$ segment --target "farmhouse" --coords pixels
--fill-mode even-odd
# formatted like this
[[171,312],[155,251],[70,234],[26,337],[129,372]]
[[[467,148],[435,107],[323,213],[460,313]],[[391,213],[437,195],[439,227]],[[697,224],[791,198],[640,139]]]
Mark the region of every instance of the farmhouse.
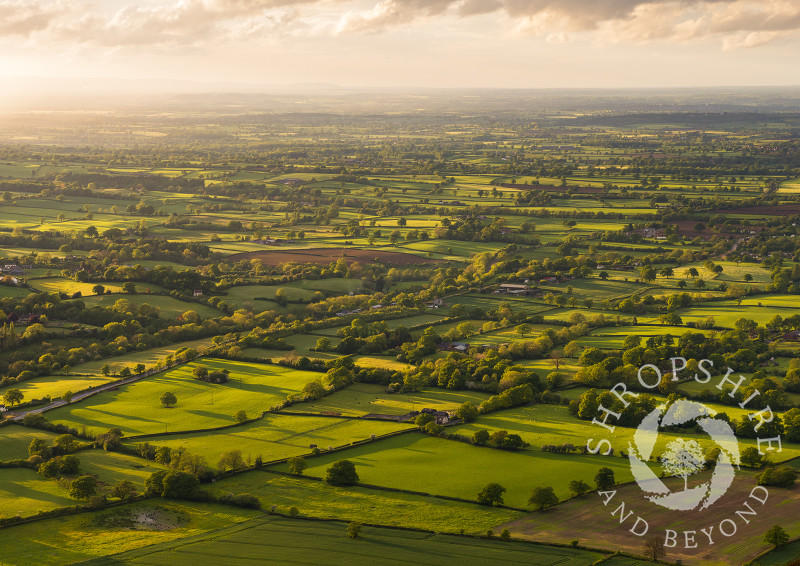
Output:
[[532,289],[528,285],[520,284],[507,284],[501,284],[495,292],[500,294],[521,295],[528,296],[532,294]]
[[460,342],[441,342],[438,346],[439,351],[448,351],[465,352],[468,348],[468,344]]

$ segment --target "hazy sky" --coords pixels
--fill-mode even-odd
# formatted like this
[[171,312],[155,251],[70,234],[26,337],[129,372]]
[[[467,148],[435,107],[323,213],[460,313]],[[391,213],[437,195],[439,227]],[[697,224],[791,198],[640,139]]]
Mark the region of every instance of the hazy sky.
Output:
[[697,2],[621,0],[111,0],[88,2],[79,0],[0,0],[0,77],[90,77],[178,79],[251,83],[329,83],[370,86],[546,87],[589,87],[755,85],[797,85],[800,29],[800,0],[712,0]]

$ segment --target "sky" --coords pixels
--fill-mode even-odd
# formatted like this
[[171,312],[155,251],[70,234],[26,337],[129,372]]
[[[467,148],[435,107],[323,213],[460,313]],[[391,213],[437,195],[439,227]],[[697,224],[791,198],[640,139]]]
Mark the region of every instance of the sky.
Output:
[[275,85],[319,83],[366,87],[597,88],[724,86],[775,86],[800,84],[798,53],[800,45],[800,0],[708,0],[704,1],[634,0],[139,0],[0,0],[0,85],[11,91],[20,77],[126,79],[142,82],[191,81],[201,91],[201,84]]

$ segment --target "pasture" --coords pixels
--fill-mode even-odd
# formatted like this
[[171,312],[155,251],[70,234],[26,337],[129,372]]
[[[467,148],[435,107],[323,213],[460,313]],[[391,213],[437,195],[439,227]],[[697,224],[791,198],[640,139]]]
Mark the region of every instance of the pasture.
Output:
[[156,463],[129,455],[113,452],[108,452],[101,449],[92,449],[78,451],[76,454],[80,460],[80,474],[87,474],[95,476],[100,481],[99,491],[110,496],[110,491],[114,484],[123,480],[128,480],[134,483],[138,492],[144,492],[144,481],[153,473],[166,468]]
[[[497,482],[506,488],[505,505],[525,509],[532,488],[551,485],[560,499],[568,498],[568,482],[579,478],[591,484],[598,469],[605,466],[614,469],[618,483],[632,480],[628,460],[617,457],[563,455],[531,451],[511,452],[479,447],[416,433],[412,433],[353,448],[339,453],[327,454],[310,459],[306,475],[324,478],[326,469],[336,460],[347,459],[354,463],[361,483],[424,492],[433,495],[445,495],[474,501],[479,491],[488,483]],[[448,469],[458,473],[442,473],[443,466]],[[286,471],[286,465],[278,465],[276,469]]]
[[196,311],[201,319],[220,317],[222,312],[212,307],[201,303],[182,301],[171,296],[140,293],[133,295],[115,295],[93,296],[82,299],[88,308],[95,306],[112,307],[119,299],[124,299],[139,305],[146,304],[159,309],[161,319],[174,320],[187,311]]
[[371,413],[393,415],[401,415],[424,408],[432,408],[438,410],[453,410],[468,400],[477,405],[490,396],[486,393],[466,391],[455,391],[431,388],[415,393],[386,393],[386,388],[378,385],[362,383],[355,383],[330,395],[317,400],[294,405],[284,410],[336,414],[347,416],[363,416]]
[[372,434],[378,436],[389,433],[412,429],[413,425],[388,422],[346,419],[327,417],[296,416],[271,413],[257,421],[218,431],[164,435],[131,440],[126,443],[133,446],[145,441],[156,446],[168,446],[172,448],[184,448],[190,453],[205,457],[211,467],[216,467],[222,454],[231,450],[241,450],[246,461],[252,462],[256,456],[261,456],[264,462],[295,456],[310,454],[312,444],[323,450],[349,444],[353,442],[369,440]]
[[[476,430],[485,429],[491,433],[500,430],[519,434],[525,442],[531,444],[531,450],[539,450],[542,445],[568,443],[577,446],[584,446],[589,438],[594,439],[593,447],[599,439],[607,438],[617,455],[621,451],[628,453],[636,428],[617,427],[612,433],[588,420],[584,421],[570,415],[566,407],[540,404],[500,411],[479,417],[476,421],[453,427],[452,431],[471,437]],[[677,438],[692,437],[707,451],[715,446],[707,435],[661,432],[654,453],[659,454],[668,442]],[[783,442],[781,452],[771,454],[772,461],[781,461],[800,456],[800,445]],[[719,412],[726,412],[731,418],[742,419],[749,412],[737,407],[729,407],[707,402],[706,407]],[[739,439],[740,451],[746,446],[755,446],[755,439]]]
[[43,439],[50,445],[57,435],[46,431],[33,429],[14,424],[6,426],[0,429],[0,460],[25,459],[29,457],[28,448],[34,439]]
[[[21,390],[27,400],[47,397],[54,398],[60,397],[68,391],[77,392],[92,387],[102,385],[119,378],[116,374],[126,367],[133,369],[136,364],[144,363],[148,369],[183,348],[201,349],[211,344],[210,338],[177,343],[167,346],[140,351],[135,351],[118,356],[76,365],[69,375],[54,375],[38,377],[12,385]],[[106,376],[102,374],[101,368],[106,365],[110,367],[110,375]],[[1,394],[12,386],[7,387],[0,389]]]
[[302,516],[326,519],[336,518],[392,526],[413,526],[417,528],[436,530],[440,532],[457,533],[463,528],[467,534],[482,534],[499,523],[519,518],[522,514],[512,510],[480,506],[476,504],[445,500],[437,498],[358,486],[339,488],[312,479],[260,471],[252,471],[215,481],[212,489],[216,496],[228,493],[249,493],[258,497],[265,509],[275,504],[279,513],[288,514],[290,507],[297,507]]
[[[213,370],[229,369],[231,380],[223,384],[212,384],[195,379],[191,372],[200,363],[189,363],[124,386],[92,396],[83,401],[56,409],[48,413],[49,420],[75,427],[86,426],[96,433],[117,426],[126,436],[166,432],[189,431],[201,428],[214,428],[235,423],[234,415],[240,410],[245,410],[250,417],[256,416],[278,404],[290,394],[298,392],[309,382],[318,378],[320,374],[271,365],[209,359],[203,359],[202,364]],[[177,404],[170,408],[162,407],[159,397],[166,392],[172,392],[177,398]]]
[[59,482],[42,478],[36,471],[25,468],[5,468],[0,470],[0,514],[4,517],[12,517],[17,516],[26,517],[34,515],[39,512],[77,504],[77,501],[71,498],[67,488],[62,486]]

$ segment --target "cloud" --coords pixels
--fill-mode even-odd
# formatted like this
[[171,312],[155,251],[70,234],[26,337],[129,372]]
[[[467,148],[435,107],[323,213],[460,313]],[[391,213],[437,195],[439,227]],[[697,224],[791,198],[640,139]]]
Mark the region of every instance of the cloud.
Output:
[[[726,46],[753,47],[800,31],[800,4],[790,0],[494,0],[382,0],[370,8],[359,13],[350,12],[341,17],[338,33],[357,33],[381,31],[390,27],[446,15],[462,18],[492,14],[510,19],[514,24],[509,28],[513,33],[543,36],[551,41],[556,37],[559,42],[575,33],[595,32],[607,41],[641,41],[658,40],[687,41],[721,37]],[[499,26],[492,31],[499,37],[504,33],[504,28]]]
[[378,33],[392,28],[411,27],[439,18],[446,19],[451,27],[468,18],[488,17],[486,34],[500,39],[504,34],[540,36],[551,42],[565,42],[582,35],[589,35],[606,42],[691,41],[717,38],[725,49],[756,47],[780,38],[796,35],[800,29],[800,4],[795,0],[352,0],[157,0],[143,4],[132,0],[114,10],[104,9],[102,0],[0,0],[0,39],[22,39],[32,44],[74,46],[124,47],[129,46],[214,45],[224,41],[268,39],[294,34],[333,35]]

